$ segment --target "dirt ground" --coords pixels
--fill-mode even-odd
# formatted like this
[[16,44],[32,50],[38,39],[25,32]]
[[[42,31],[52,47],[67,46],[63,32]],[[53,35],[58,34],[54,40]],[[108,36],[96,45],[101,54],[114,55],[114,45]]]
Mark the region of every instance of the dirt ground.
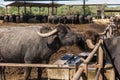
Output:
[[[104,31],[104,30],[106,26],[107,25],[101,24],[96,24],[93,23],[89,24],[76,24],[78,25],[71,24],[67,24],[73,31],[78,32],[83,32],[87,30],[94,30],[98,32],[100,32]],[[62,56],[68,53],[73,53],[71,54],[77,55],[81,52],[82,52],[78,47],[77,49],[76,45],[72,45],[74,46],[69,46],[63,47],[53,55],[50,59],[50,64],[54,63],[54,62],[60,58]],[[23,80],[23,71],[24,69],[23,68],[19,68],[13,67],[15,68],[11,67],[7,67],[6,72],[6,79],[9,80]],[[45,25],[53,27],[57,24],[53,25],[55,24],[51,24],[45,23],[47,24],[33,23],[28,23],[30,24],[26,23],[16,23],[18,24],[14,23],[3,23],[5,24],[0,24],[0,28],[3,27],[23,27],[38,26],[42,26],[40,25],[45,26],[47,26]],[[37,69],[35,68],[33,68],[32,71],[30,78],[32,78],[29,80],[36,80],[37,74]],[[44,69],[43,73],[42,77],[43,77],[43,80],[46,80],[44,79],[45,77],[46,79],[47,73]]]

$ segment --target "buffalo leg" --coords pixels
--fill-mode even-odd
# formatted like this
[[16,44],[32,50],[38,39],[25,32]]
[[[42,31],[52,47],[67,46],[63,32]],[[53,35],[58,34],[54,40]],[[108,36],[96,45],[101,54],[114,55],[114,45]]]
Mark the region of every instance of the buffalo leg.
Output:
[[[44,67],[40,68],[41,67],[38,67],[38,71],[36,72],[38,72],[37,76],[37,80],[41,80],[42,73],[43,69],[46,69]],[[46,64],[50,61],[48,60],[49,61],[43,60],[42,60],[43,65],[44,64]]]
[[5,67],[2,67],[1,65],[0,70],[0,80],[6,80],[5,77]]
[[2,72],[3,80],[6,80],[5,75],[5,67],[2,67]]
[[37,80],[41,80],[42,73],[42,69],[44,68],[38,68]]
[[2,80],[2,67],[0,67],[0,80]]
[[25,67],[24,77],[25,79],[23,80],[28,80],[29,76],[30,76],[31,70],[33,68],[29,67]]
[[[31,72],[32,67],[25,67],[24,78],[24,80],[28,80]],[[27,64],[30,64],[32,62],[25,60],[26,65]]]

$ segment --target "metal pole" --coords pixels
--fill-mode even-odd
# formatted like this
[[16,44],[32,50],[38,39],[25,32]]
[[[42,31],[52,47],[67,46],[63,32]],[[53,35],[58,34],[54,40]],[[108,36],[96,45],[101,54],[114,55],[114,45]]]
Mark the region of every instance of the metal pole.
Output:
[[8,14],[8,8],[9,7],[5,6],[5,14]]
[[39,6],[39,15],[43,14],[42,13],[42,7]]
[[52,16],[54,13],[54,0],[52,0]]
[[30,5],[30,14],[32,14],[32,7]]
[[68,6],[68,14],[71,15],[71,8],[70,10],[71,6]]
[[49,6],[48,9],[48,15],[51,15],[49,14],[50,10],[49,12]]
[[85,0],[83,0],[83,16],[85,16],[86,15],[85,10]]
[[19,12],[20,8],[18,5],[18,15],[20,15],[20,10]]
[[57,14],[57,6],[56,8],[56,16]]
[[26,1],[24,0],[24,5],[25,3],[24,8],[24,14],[26,14]]

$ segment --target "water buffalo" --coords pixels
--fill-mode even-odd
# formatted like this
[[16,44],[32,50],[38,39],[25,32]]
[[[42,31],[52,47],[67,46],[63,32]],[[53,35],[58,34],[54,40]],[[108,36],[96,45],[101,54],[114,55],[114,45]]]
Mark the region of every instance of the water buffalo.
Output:
[[106,59],[110,62],[111,62],[115,70],[115,77],[116,79],[114,80],[120,80],[120,66],[119,61],[120,63],[120,57],[119,59],[120,55],[120,43],[119,45],[120,41],[120,36],[116,37],[114,37],[103,40],[104,45],[103,43],[103,49],[106,56]]
[[[88,30],[82,33],[79,34],[83,37],[81,39],[78,44],[79,44],[79,47],[82,48],[85,50],[85,49],[87,50],[89,48],[93,49],[94,47],[92,44],[94,44],[95,45],[101,37],[103,39],[109,38],[114,36],[119,36],[120,35],[119,31],[117,27],[114,23],[111,23],[107,26],[103,32],[99,33],[96,31],[95,30]],[[91,44],[91,43],[93,43]]]
[[[120,50],[119,52],[120,48],[120,43],[119,45],[120,41],[120,36],[118,35],[116,36],[112,36],[104,38],[103,38],[103,42],[102,47],[104,54],[104,65],[106,62],[110,62],[112,64],[115,71],[115,77],[116,79],[114,80],[120,80],[120,63],[119,65],[120,59],[119,60],[120,54]],[[84,44],[81,44],[85,46],[87,43],[87,46],[91,49],[93,49],[94,48],[96,43],[97,43],[98,40],[96,40],[103,37],[100,36],[104,36],[106,31],[108,30],[104,31],[103,33],[99,33],[94,31],[86,31],[84,34],[83,38],[86,38],[84,40]]]
[[51,15],[49,16],[48,17],[48,23],[57,24],[59,23],[59,16],[55,15]]
[[[115,80],[120,80],[120,66],[119,61],[120,63],[120,57],[119,59],[120,55],[120,43],[119,45],[120,41],[120,36],[114,36],[116,37],[112,37],[104,39],[103,40],[102,48],[104,53],[104,64],[107,62],[111,63],[113,66],[115,73]],[[93,44],[91,42],[89,43],[93,45],[91,46],[96,46]]]
[[[51,28],[18,28],[9,28],[8,30],[2,31],[0,33],[0,58],[1,62],[8,63],[44,63],[44,64],[49,62],[49,60],[50,56],[61,48],[62,46],[75,44],[78,40],[79,39],[77,35],[73,32],[71,30],[68,26],[60,24],[61,25],[57,25],[55,29],[52,30]],[[29,76],[31,72],[31,68],[27,68],[29,67],[25,68],[25,75],[24,80],[28,80]],[[39,80],[41,79],[42,69],[40,68],[38,68],[38,74],[37,79]],[[0,80],[3,80],[0,73]],[[0,69],[1,70],[0,72],[1,74],[2,72],[1,67]]]
[[[98,40],[99,39],[100,35],[95,31],[94,30],[87,30],[87,31],[83,32],[80,33],[79,35],[80,35],[80,37],[82,37],[77,44],[80,49],[82,49],[83,51],[88,51],[94,48],[94,46],[92,44],[94,44],[95,45]],[[92,44],[91,44],[92,43]]]

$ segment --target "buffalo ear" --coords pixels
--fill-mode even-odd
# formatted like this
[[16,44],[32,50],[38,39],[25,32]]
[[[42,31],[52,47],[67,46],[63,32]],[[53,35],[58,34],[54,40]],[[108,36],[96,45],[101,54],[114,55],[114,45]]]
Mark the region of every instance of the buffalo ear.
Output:
[[57,42],[55,40],[58,38],[57,35],[53,35],[55,36],[48,37],[47,43],[50,45],[51,44],[54,42]]

